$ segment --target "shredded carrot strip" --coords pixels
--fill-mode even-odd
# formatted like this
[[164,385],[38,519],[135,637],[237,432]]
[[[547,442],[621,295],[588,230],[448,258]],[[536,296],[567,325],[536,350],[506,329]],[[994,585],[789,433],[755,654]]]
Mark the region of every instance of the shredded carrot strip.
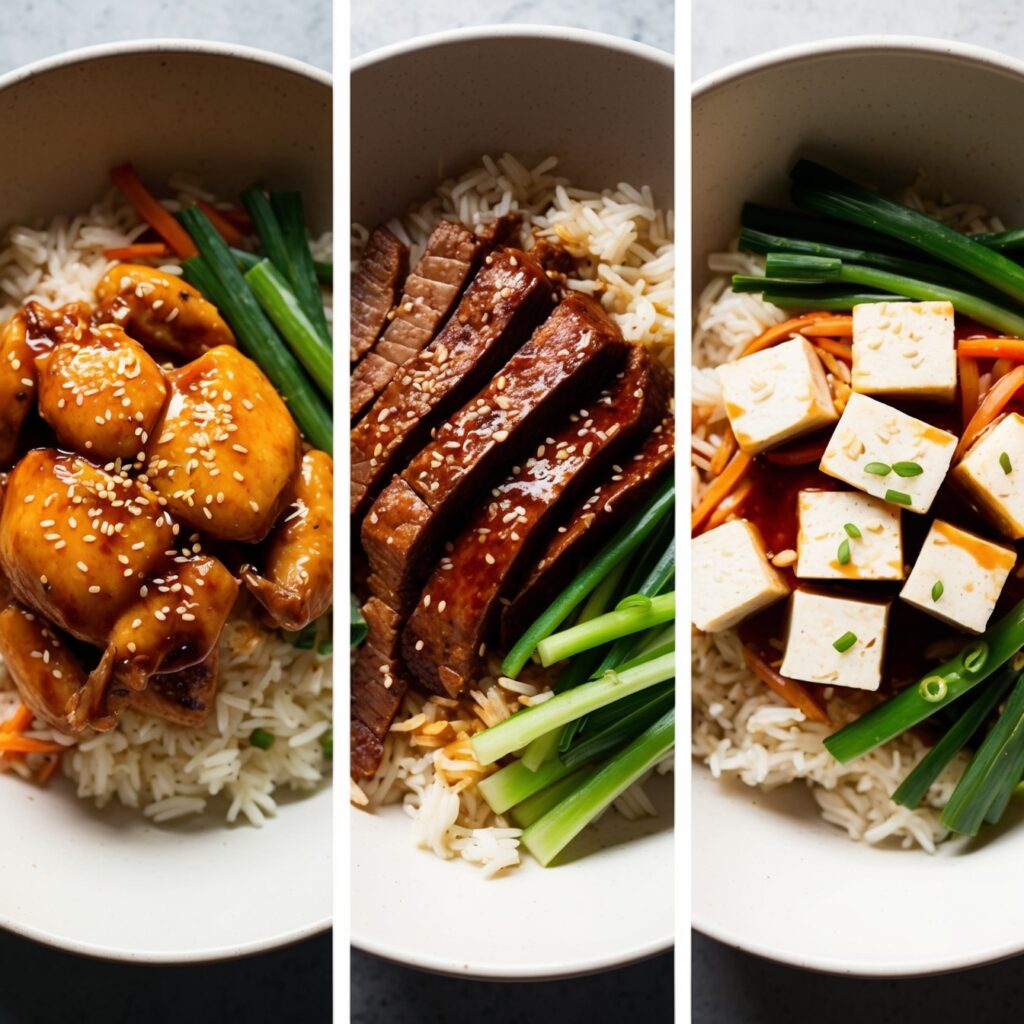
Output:
[[833,315],[826,312],[811,312],[771,326],[746,346],[742,353],[743,356],[763,350],[783,340],[824,319],[833,319]]
[[845,383],[844,372],[847,368],[840,369],[843,364],[830,352],[822,349],[819,345],[814,345],[815,353],[826,370],[832,375],[834,384]]
[[790,705],[802,711],[808,719],[826,724],[832,724],[826,712],[802,683],[783,676],[766,663],[763,659],[748,646],[743,645],[743,656],[747,667]]
[[216,208],[211,204],[201,199],[196,199],[195,204],[207,217],[216,230],[228,245],[238,247],[244,243],[244,235]]
[[710,530],[722,524],[732,515],[738,512],[742,505],[749,496],[753,486],[753,482],[748,480],[744,482],[716,508],[707,521],[705,529]]
[[149,191],[143,183],[130,163],[125,163],[111,170],[111,177],[115,185],[135,209],[141,218],[153,228],[167,243],[171,249],[179,258],[186,259],[196,255],[197,249],[188,234],[172,215]]
[[853,337],[853,316],[840,316],[832,316],[821,320],[802,329],[800,333],[808,337],[819,337],[834,338]]
[[712,512],[739,482],[746,473],[752,463],[752,457],[740,451],[732,459],[724,470],[710,485],[704,496],[693,511],[691,517],[691,529],[694,534]]
[[991,379],[993,383],[1011,371],[1014,366],[1014,362],[1006,358],[1000,358],[995,361],[991,370]]
[[852,346],[848,343],[826,337],[816,337],[813,343],[816,347],[849,364],[852,364]]
[[974,338],[964,339],[959,342],[957,348],[960,355],[976,358],[1007,359],[1017,362],[1024,361],[1024,340],[1015,338],[1001,337],[997,338]]
[[731,427],[727,426],[721,441],[710,462],[709,471],[714,476],[718,476],[725,468],[737,447],[736,439]]
[[967,425],[952,458],[954,462],[961,458],[985,429],[1002,411],[1014,396],[1019,388],[1024,385],[1024,364],[1017,367],[992,385]]
[[44,786],[47,784],[61,763],[61,755],[59,754],[43,764],[37,775],[37,781],[39,785]]
[[958,353],[960,392],[962,423],[965,428],[977,411],[980,398],[980,385],[977,359]]
[[10,717],[0,724],[0,735],[5,735],[15,733],[20,733],[28,729],[34,719],[34,713],[23,703],[19,703],[15,711]]
[[764,453],[766,460],[774,465],[791,466],[803,465],[820,461],[826,450],[828,439],[819,439],[796,446]]
[[153,243],[136,243],[128,246],[108,248],[104,250],[105,259],[129,262],[140,259],[155,258],[164,258],[171,255],[171,251],[165,243],[161,242]]
[[44,741],[20,735],[6,734],[0,735],[0,752],[33,753],[60,753],[65,749],[62,745],[48,741]]

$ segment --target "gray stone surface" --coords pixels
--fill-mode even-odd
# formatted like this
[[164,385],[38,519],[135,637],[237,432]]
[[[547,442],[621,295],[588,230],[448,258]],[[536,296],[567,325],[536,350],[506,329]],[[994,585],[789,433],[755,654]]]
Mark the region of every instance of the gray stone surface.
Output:
[[[728,948],[695,932],[692,951],[693,1024],[811,1024],[826,1019],[833,1024],[896,1024],[967,1019],[997,1022],[1016,1020],[1021,999],[1024,958],[936,979],[873,981],[816,975],[777,965]],[[901,4],[878,0],[692,0],[692,72],[695,79],[739,60],[794,43],[830,37],[882,33],[927,35],[987,46],[1018,57],[1024,56],[1024,6],[997,0],[906,0]]]
[[418,0],[414,4],[404,0],[351,0],[351,44],[354,57],[385,45],[437,31],[484,24],[523,23],[558,25],[600,31],[641,41],[669,51],[674,49],[673,0],[632,0],[626,4],[609,0],[504,0]]

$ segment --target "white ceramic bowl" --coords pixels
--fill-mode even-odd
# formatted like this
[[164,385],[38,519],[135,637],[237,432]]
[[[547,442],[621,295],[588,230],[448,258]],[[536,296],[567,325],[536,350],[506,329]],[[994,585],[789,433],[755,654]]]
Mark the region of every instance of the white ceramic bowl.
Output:
[[[743,200],[785,201],[788,170],[796,156],[810,154],[860,179],[890,188],[907,184],[923,169],[933,185],[959,198],[985,204],[1012,225],[1024,222],[1024,190],[1018,170],[1018,127],[1024,111],[1024,64],[973,47],[916,38],[870,38],[812,44],[772,53],[705,78],[695,85],[693,105],[693,270],[696,289],[708,280],[705,257],[736,235]],[[791,964],[857,975],[907,975],[952,970],[1024,951],[1024,890],[1015,882],[1024,845],[1024,823],[998,830],[968,849],[961,842],[945,845],[937,855],[856,845],[818,817],[811,795],[800,786],[769,794],[736,785],[717,784],[697,766],[693,786],[693,922],[698,929],[737,947]]]
[[[257,952],[329,927],[331,912],[331,795],[328,786],[305,799],[287,800],[280,813],[261,830],[245,826],[227,827],[213,812],[204,818],[160,827],[113,805],[102,812],[76,798],[68,782],[55,780],[43,791],[7,775],[0,776],[0,925],[44,942],[94,956],[141,961],[195,961]],[[331,227],[331,86],[329,76],[297,62],[252,50],[189,41],[116,45],[69,53],[0,78],[0,120],[8,140],[0,173],[0,221],[2,225],[82,210],[108,187],[108,168],[128,158],[157,181],[178,169],[196,172],[223,194],[231,194],[257,179],[301,187],[315,228]]]
[[[480,161],[482,154],[514,153],[526,161],[557,153],[562,171],[583,188],[614,187],[619,181],[651,185],[661,206],[671,207],[673,178],[672,65],[668,54],[625,41],[585,32],[529,27],[508,27],[450,33],[375,52],[355,62],[352,79],[352,207],[355,220],[372,226],[429,197],[442,179]],[[590,853],[560,867],[543,869],[530,861],[502,879],[487,881],[469,864],[444,862],[413,846],[409,822],[397,807],[375,815],[352,813],[352,940],[357,947],[409,964],[452,974],[514,978],[538,978],[600,970],[660,951],[672,944],[672,785],[656,787],[662,814],[656,821],[629,826],[606,815],[599,830],[574,844],[573,853]]]

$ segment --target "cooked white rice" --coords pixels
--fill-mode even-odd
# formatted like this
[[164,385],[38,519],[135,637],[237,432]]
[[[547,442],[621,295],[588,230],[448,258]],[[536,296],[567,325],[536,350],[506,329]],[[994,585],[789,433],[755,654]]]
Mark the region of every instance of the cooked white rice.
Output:
[[[827,753],[821,741],[832,731],[787,705],[746,669],[735,629],[711,635],[694,633],[692,647],[693,753],[718,777],[731,777],[766,790],[802,780],[809,787],[824,819],[845,830],[852,839],[876,844],[888,840],[908,848],[918,846],[930,852],[948,835],[939,816],[967,762],[962,755],[933,784],[920,808],[913,812],[893,803],[889,796],[929,748],[916,736],[908,733],[850,764],[842,766]],[[715,275],[696,301],[693,349],[693,403],[711,411],[692,436],[692,501],[695,506],[706,486],[705,473],[726,422],[714,366],[738,356],[747,343],[769,326],[787,318],[785,313],[750,294],[733,294],[726,275],[763,273],[762,259],[735,251],[735,243],[730,251],[711,254],[708,263]],[[1002,223],[976,204],[954,204],[947,196],[928,201],[916,185],[902,194],[900,200],[965,232],[1002,230]],[[831,688],[825,690],[830,716],[838,726],[856,717]]]
[[[127,710],[113,732],[88,734],[78,743],[35,722],[31,736],[68,745],[61,767],[80,797],[103,807],[115,799],[158,822],[203,812],[213,804],[229,823],[241,819],[259,826],[276,811],[276,788],[308,792],[323,783],[330,770],[321,742],[332,721],[332,661],[294,647],[241,612],[229,621],[221,641],[219,681],[215,707],[203,728],[185,728]],[[103,249],[131,244],[146,228],[116,190],[112,190],[85,213],[71,218],[60,215],[45,225],[11,227],[0,252],[0,324],[31,298],[53,307],[72,301],[95,302],[95,286],[112,263],[103,256]],[[19,703],[13,684],[0,661],[0,720],[7,719]],[[23,761],[0,758],[0,767],[27,778],[39,767],[40,755],[32,755]],[[186,176],[178,174],[172,182],[180,196],[212,197]],[[248,738],[257,727],[273,734],[276,740],[267,752],[251,745]],[[329,234],[313,243],[318,256],[330,254]],[[161,269],[173,275],[181,271],[173,260]],[[175,210],[181,203],[173,200],[165,205]]]
[[[658,357],[671,367],[674,339],[674,266],[673,213],[658,209],[650,188],[620,183],[615,189],[596,192],[576,188],[555,173],[558,158],[549,157],[531,169],[508,153],[495,160],[485,156],[480,166],[441,184],[433,198],[387,226],[410,246],[412,263],[417,259],[435,225],[444,218],[478,230],[497,217],[517,211],[523,215],[522,245],[528,249],[536,236],[561,244],[580,261],[578,276],[568,286],[599,299],[619,325],[626,339],[650,346]],[[491,658],[485,675],[458,702],[409,692],[386,742],[383,762],[375,778],[361,786],[351,783],[352,803],[370,809],[400,803],[411,818],[416,845],[446,859],[460,858],[480,866],[488,878],[519,863],[519,830],[491,811],[477,791],[475,782],[494,769],[483,769],[473,760],[467,737],[508,717],[516,709],[549,696],[551,680],[529,668],[519,682],[500,678],[497,658]],[[631,819],[657,813],[640,780],[615,802],[616,811]],[[365,226],[355,225],[351,236],[355,258],[369,235]],[[660,773],[672,769],[670,757],[655,769]]]

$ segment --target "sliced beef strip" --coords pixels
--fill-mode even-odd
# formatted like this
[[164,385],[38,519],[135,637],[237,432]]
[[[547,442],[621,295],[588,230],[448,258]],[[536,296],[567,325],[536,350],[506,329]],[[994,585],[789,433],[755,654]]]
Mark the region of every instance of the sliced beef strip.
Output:
[[480,509],[435,568],[403,632],[402,650],[407,668],[426,689],[453,697],[460,693],[468,680],[477,675],[487,640],[493,635],[501,613],[500,599],[520,581],[533,556],[567,512],[615,462],[630,457],[667,412],[671,380],[644,348],[632,346],[625,371],[602,393],[571,415],[547,442],[491,492],[491,500]]
[[352,778],[365,780],[372,779],[378,770],[383,756],[383,741],[379,738],[360,720],[353,716],[350,722],[350,774]]
[[387,316],[397,300],[400,288],[408,272],[409,249],[387,227],[381,226],[374,230],[367,241],[359,267],[351,282],[350,339],[350,360],[355,362],[371,349],[387,322]]
[[441,220],[428,239],[423,255],[407,278],[392,320],[366,357],[353,368],[350,379],[351,417],[357,420],[382,392],[400,367],[430,342],[451,311],[478,263],[482,245],[473,233],[460,224]]
[[672,471],[674,455],[674,419],[669,413],[654,430],[640,449],[600,483],[580,510],[566,519],[551,538],[528,578],[502,612],[501,641],[505,648],[511,647],[584,565],[624,522],[645,503]]
[[394,377],[363,420],[351,431],[351,511],[358,522],[389,479],[428,441],[432,429],[476,393],[524,342],[551,307],[551,292],[545,273],[535,261],[519,250],[507,249],[489,255],[443,330]]
[[383,491],[363,523],[361,538],[373,572],[371,587],[399,611],[418,596],[420,584],[436,561],[439,545],[451,534],[478,496],[536,446],[553,424],[560,423],[577,402],[588,400],[622,367],[629,348],[616,325],[600,305],[585,296],[572,296],[562,303],[480,393],[435,431],[434,438]]

